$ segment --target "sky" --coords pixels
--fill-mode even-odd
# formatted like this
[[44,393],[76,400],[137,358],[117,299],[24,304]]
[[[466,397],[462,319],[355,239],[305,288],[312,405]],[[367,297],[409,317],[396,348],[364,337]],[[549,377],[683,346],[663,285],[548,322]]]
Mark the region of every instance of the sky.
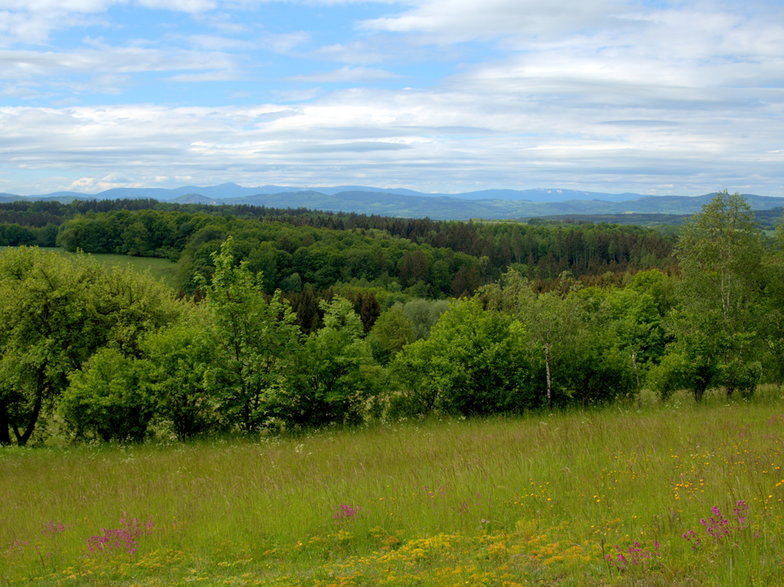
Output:
[[170,187],[217,184],[314,186],[363,185],[448,193],[495,188],[555,188],[624,193],[697,195],[722,190],[784,197],[784,0],[643,0],[0,0],[0,193],[41,194],[65,189],[92,193],[115,187]]

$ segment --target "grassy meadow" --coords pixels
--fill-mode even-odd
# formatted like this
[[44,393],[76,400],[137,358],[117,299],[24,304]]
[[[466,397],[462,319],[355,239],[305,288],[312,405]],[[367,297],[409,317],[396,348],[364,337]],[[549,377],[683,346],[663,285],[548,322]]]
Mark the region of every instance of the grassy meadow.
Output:
[[[178,285],[177,275],[178,271],[178,264],[167,259],[151,257],[135,257],[126,255],[114,254],[95,254],[91,253],[90,256],[95,258],[97,262],[107,269],[117,267],[130,269],[143,274],[147,273],[156,279],[162,281],[171,288],[177,289]],[[68,256],[77,254],[60,249],[45,249],[48,250],[56,250],[62,254]]]
[[[148,257],[133,257],[125,255],[111,254],[91,254],[96,260],[107,268],[118,267],[128,268],[136,271],[140,273],[148,273],[153,277],[162,281],[173,288],[177,289],[177,274],[178,268],[177,264],[167,259]],[[74,254],[63,251],[64,254]]]
[[79,446],[0,450],[0,584],[186,584],[374,585],[681,584],[771,585],[784,583],[784,399],[779,390],[766,389],[749,402],[729,401],[717,393],[698,406],[683,394],[663,406],[649,397],[641,405],[503,419],[403,422],[350,430],[330,430],[296,437],[214,440],[185,444],[153,444],[130,446]]

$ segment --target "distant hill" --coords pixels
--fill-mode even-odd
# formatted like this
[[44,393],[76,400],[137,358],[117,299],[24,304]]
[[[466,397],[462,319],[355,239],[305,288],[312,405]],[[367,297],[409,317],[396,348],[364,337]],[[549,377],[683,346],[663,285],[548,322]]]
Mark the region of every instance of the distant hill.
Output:
[[197,204],[204,205],[217,204],[216,200],[211,199],[203,195],[199,194],[183,194],[185,195],[178,196],[171,201],[176,203],[183,204]]
[[[318,210],[417,218],[426,217],[443,220],[492,219],[524,219],[538,217],[573,217],[598,216],[609,218],[619,215],[630,215],[625,219],[631,223],[638,223],[633,215],[689,215],[698,212],[715,194],[696,196],[646,196],[631,193],[617,194],[555,189],[509,190],[498,189],[452,194],[426,194],[402,188],[382,188],[358,186],[338,186],[307,189],[283,186],[242,187],[232,182],[216,186],[187,186],[172,189],[154,188],[116,188],[95,194],[83,194],[75,192],[60,192],[36,196],[16,196],[12,194],[0,194],[0,201],[29,198],[67,202],[77,199],[128,199],[149,198],[180,203],[213,204],[242,204],[280,208],[308,208]],[[746,198],[753,210],[769,210],[784,206],[784,198],[746,194]]]

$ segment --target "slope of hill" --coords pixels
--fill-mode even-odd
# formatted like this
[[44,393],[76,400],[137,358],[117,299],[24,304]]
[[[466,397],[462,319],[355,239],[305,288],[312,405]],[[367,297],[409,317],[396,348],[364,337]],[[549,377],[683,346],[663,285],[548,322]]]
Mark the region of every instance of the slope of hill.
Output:
[[[145,198],[182,203],[215,204],[242,204],[280,208],[306,208],[318,210],[415,218],[427,217],[442,220],[493,219],[522,219],[546,216],[570,216],[635,214],[686,215],[698,212],[714,195],[690,196],[643,196],[639,194],[615,194],[555,189],[514,190],[487,190],[457,194],[426,194],[405,189],[391,189],[356,186],[342,186],[307,189],[279,186],[244,187],[231,183],[205,187],[187,186],[173,189],[151,188],[116,188],[92,195],[69,192],[64,192],[20,198],[67,202],[77,199],[138,199]],[[784,206],[784,198],[748,194],[744,196],[753,210],[768,210]],[[20,196],[0,193],[0,201],[13,201]]]

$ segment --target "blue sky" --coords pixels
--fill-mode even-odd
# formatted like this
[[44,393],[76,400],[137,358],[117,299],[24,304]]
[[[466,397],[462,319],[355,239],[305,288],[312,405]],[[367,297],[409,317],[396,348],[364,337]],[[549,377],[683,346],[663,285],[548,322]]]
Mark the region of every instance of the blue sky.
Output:
[[235,182],[249,187],[270,184],[306,186],[357,184],[445,192],[498,188],[565,188],[597,191],[697,195],[721,189],[784,197],[784,3],[780,0],[737,2],[706,1],[545,0],[0,0],[0,192],[31,194],[63,190],[95,192],[114,187],[168,187]]

